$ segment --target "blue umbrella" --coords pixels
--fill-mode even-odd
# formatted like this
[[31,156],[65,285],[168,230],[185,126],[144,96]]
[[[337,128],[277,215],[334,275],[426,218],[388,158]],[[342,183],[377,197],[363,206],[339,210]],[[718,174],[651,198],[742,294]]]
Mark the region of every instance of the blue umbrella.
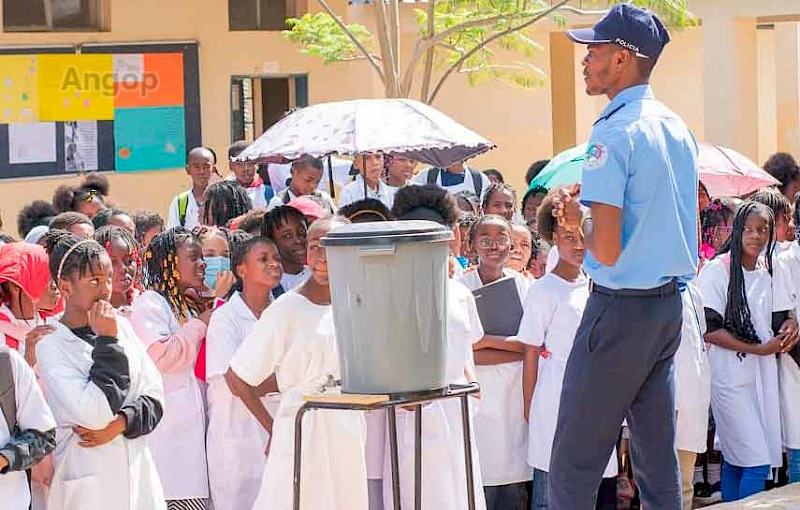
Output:
[[557,186],[573,184],[581,180],[583,162],[588,144],[584,143],[562,152],[555,156],[530,183],[530,188],[538,187],[543,187],[549,190]]

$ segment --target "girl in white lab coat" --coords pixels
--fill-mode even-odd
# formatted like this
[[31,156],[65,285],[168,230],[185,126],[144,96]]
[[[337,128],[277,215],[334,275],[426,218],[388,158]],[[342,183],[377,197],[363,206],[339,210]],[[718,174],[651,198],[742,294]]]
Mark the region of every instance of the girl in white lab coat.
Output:
[[[722,469],[722,496],[724,501],[734,501],[764,490],[764,481],[770,477],[770,467],[780,467],[782,460],[780,413],[776,353],[790,349],[797,341],[797,323],[793,318],[785,319],[787,309],[783,297],[773,295],[772,260],[771,254],[774,244],[774,220],[770,209],[760,203],[748,202],[739,209],[734,219],[731,236],[718,255],[703,266],[697,281],[704,303],[707,323],[706,342],[710,343],[709,358],[711,369],[711,405],[724,458]],[[761,256],[766,246],[767,256]]]
[[[533,473],[526,461],[527,437],[527,426],[524,419],[522,382],[524,345],[513,338],[485,335],[474,347],[477,378],[482,390],[481,402],[476,418],[476,438],[481,460],[481,468],[488,510],[515,508],[518,503],[527,501],[527,484],[532,478]],[[525,299],[529,284],[522,275],[505,267],[510,254],[511,236],[511,224],[500,216],[491,214],[481,217],[473,226],[470,233],[470,244],[477,253],[479,265],[467,271],[460,281],[472,291],[502,279],[511,278],[515,282],[521,304]]]
[[[467,510],[466,474],[462,425],[461,402],[457,399],[435,401],[423,406],[422,431],[423,454],[421,499],[424,510]],[[484,335],[473,294],[463,285],[452,278],[459,263],[451,256],[447,298],[447,345],[446,376],[449,384],[462,384],[476,380],[472,348]],[[398,189],[393,210],[400,220],[410,219],[434,221],[456,230],[459,213],[455,199],[444,190],[434,185],[421,189],[417,185]],[[414,507],[414,412],[398,408],[397,413],[400,494],[402,509]],[[482,510],[486,508],[482,485],[478,450],[473,438],[472,444],[473,468],[476,509]],[[387,441],[383,480],[384,509],[393,509],[392,484],[389,445]]]
[[[565,369],[589,294],[588,278],[581,268],[585,251],[583,236],[578,230],[559,225],[553,215],[553,193],[545,198],[538,210],[539,231],[543,238],[557,246],[561,255],[555,269],[532,284],[524,303],[524,314],[517,337],[526,346],[523,373],[523,387],[525,414],[528,421],[528,464],[534,468],[532,510],[547,510],[548,475]],[[596,509],[616,509],[616,477],[618,473],[617,456],[613,451],[603,475],[604,481],[599,488]]]
[[[293,507],[294,422],[304,394],[318,391],[331,377],[338,379],[340,373],[332,315],[326,256],[320,240],[333,227],[345,220],[329,218],[313,223],[308,234],[308,264],[313,275],[298,288],[283,295],[268,307],[231,360],[229,377],[234,385],[259,386],[274,373],[281,395],[281,401],[273,423],[268,415],[260,417],[270,434],[269,452],[260,491],[252,510],[289,510]],[[302,453],[301,509],[366,510],[368,506],[364,449],[365,425],[362,413],[347,411],[315,411],[305,416]]]
[[134,304],[131,321],[135,330],[163,377],[166,404],[163,421],[155,432],[148,438],[163,485],[169,509],[206,508],[209,494],[205,447],[205,413],[199,382],[194,373],[194,368],[211,313],[210,302],[199,298],[199,294],[205,287],[203,282],[205,266],[200,243],[196,236],[182,227],[176,227],[153,237],[145,254],[145,272],[148,289],[138,297]]
[[66,299],[65,311],[54,332],[47,335],[36,345],[36,358],[48,399],[57,423],[57,447],[54,454],[55,470],[47,501],[47,510],[166,509],[162,488],[150,451],[144,437],[152,432],[161,420],[164,400],[160,376],[126,319],[117,314],[108,300],[112,289],[113,269],[106,250],[95,241],[64,232],[60,237],[51,237],[50,272]]
[[134,300],[141,292],[137,285],[141,263],[138,244],[133,234],[126,229],[118,226],[111,225],[100,228],[95,234],[94,239],[105,248],[111,260],[114,273],[110,303],[124,315],[129,317],[132,310],[131,307]]
[[[216,310],[212,316],[207,333],[207,389],[208,416],[207,449],[211,497],[215,510],[228,510],[251,509],[258,494],[266,461],[265,450],[270,435],[254,416],[265,412],[266,399],[261,400],[264,393],[253,387],[254,396],[249,400],[246,395],[241,399],[232,393],[225,380],[230,360],[245,338],[249,335],[262,313],[270,303],[270,291],[279,284],[281,276],[281,261],[276,247],[270,239],[240,233],[231,247],[231,264],[240,290],[235,291],[227,302]],[[247,408],[254,405],[261,408],[252,413]]]
[[305,216],[298,210],[293,207],[284,205],[271,210],[264,218],[262,226],[262,236],[272,239],[278,247],[284,271],[280,286],[273,290],[273,296],[276,298],[301,284],[307,280],[311,273],[309,268],[306,264],[307,234],[308,225]]

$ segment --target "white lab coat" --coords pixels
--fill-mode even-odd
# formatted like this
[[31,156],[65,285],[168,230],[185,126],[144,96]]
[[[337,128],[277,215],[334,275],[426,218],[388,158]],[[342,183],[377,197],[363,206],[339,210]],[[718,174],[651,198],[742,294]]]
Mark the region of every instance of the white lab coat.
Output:
[[[209,494],[205,447],[205,411],[199,382],[191,367],[181,372],[162,374],[164,384],[165,402],[163,418],[156,430],[147,437],[161,478],[167,500],[194,499],[207,499]],[[165,298],[154,291],[146,291],[136,299],[131,317],[132,326],[146,348],[178,331],[181,327]]]
[[[42,432],[50,431],[56,427],[56,422],[39,386],[34,372],[17,352],[10,350],[11,364],[14,383],[17,414],[16,419],[20,430],[36,430]],[[17,471],[0,475],[0,500],[4,509],[11,510],[28,510],[31,500],[31,496],[25,471]],[[0,412],[0,447],[5,445],[11,440],[11,435],[5,419]]]
[[[777,365],[775,356],[740,355],[736,352],[713,345],[709,348],[708,356],[711,369],[711,404],[721,449],[727,462],[737,467],[752,467],[766,465],[779,468],[782,463],[782,454]],[[762,343],[769,341],[773,335],[771,327],[771,315],[773,311],[772,278],[763,266],[753,271],[744,271],[746,294],[754,328]],[[704,265],[696,281],[706,308],[712,309],[724,318],[729,278],[727,257],[717,257]]]
[[[524,419],[523,404],[522,377],[523,363],[520,361],[498,365],[477,365],[476,376],[481,387],[481,400],[475,419],[475,429],[477,446],[480,454],[482,478],[484,486],[498,486],[528,481],[532,479],[533,471],[526,461],[528,428]],[[509,269],[504,269],[504,278],[514,278],[520,298],[523,304],[530,284],[520,273]],[[476,269],[464,274],[460,281],[472,292],[484,286]]]
[[[331,307],[314,304],[298,293],[290,291],[275,300],[264,312],[231,361],[230,368],[249,385],[258,386],[274,372],[282,396],[274,422],[272,440],[260,491],[252,510],[288,510],[292,508],[294,433],[294,420],[305,394],[316,392],[331,376],[338,380],[340,374]],[[301,509],[367,510],[367,480],[364,447],[366,430],[363,413],[348,411],[312,411],[304,418]]]
[[[784,448],[795,449],[800,449],[800,398],[800,368],[791,356],[787,354],[781,354],[778,361],[780,398],[781,402],[781,417],[783,442]],[[792,301],[791,306],[796,312],[800,312],[800,245],[791,242],[791,246],[784,250],[777,258],[777,262],[775,266],[775,283],[780,292],[787,293]]]
[[382,202],[387,208],[391,210],[394,200],[396,189],[387,185],[381,180],[379,180],[377,193],[368,187],[365,195],[363,178],[359,175],[350,183],[341,189],[338,203],[340,208],[350,204],[367,198],[376,199]]
[[[73,333],[62,323],[56,323],[56,331],[46,336],[36,346],[37,363],[57,425],[57,447],[54,453],[55,473],[49,490],[47,510],[166,510],[166,504],[156,468],[145,438],[128,439],[121,435],[103,446],[89,448],[79,447],[80,437],[71,430],[77,425],[94,430],[102,429],[115,419],[104,393],[89,380],[89,373],[94,363],[92,356],[93,347]],[[132,402],[141,396],[149,396],[163,403],[164,399],[161,377],[126,319],[117,316],[118,344],[123,348],[128,359],[131,383],[125,404]]]
[[703,303],[700,293],[694,283],[689,283],[681,292],[683,311],[681,341],[675,356],[675,394],[677,418],[676,429],[676,448],[679,450],[704,454],[707,448],[708,417],[711,377],[709,363],[704,340],[706,325]]
[[[432,402],[424,406],[422,412],[422,508],[433,510],[467,510],[466,472],[462,428],[461,403],[459,399],[446,399]],[[473,294],[462,284],[450,278],[448,282],[448,327],[446,371],[447,380],[452,384],[466,384],[465,369],[474,370],[472,345],[484,337]],[[399,473],[401,494],[401,505],[403,509],[414,508],[414,467],[415,463],[414,412],[397,409]],[[476,509],[485,510],[486,506],[480,470],[479,453],[474,440],[475,433],[473,424],[472,453]],[[389,510],[394,509],[389,444],[387,440],[384,469],[384,509]]]
[[[213,312],[206,337],[208,419],[207,448],[210,489],[215,510],[230,510],[251,509],[258,494],[266,461],[265,450],[269,436],[239,398],[232,394],[224,379],[230,360],[238,348],[256,324],[257,318],[242,300],[240,292],[235,292],[228,302]],[[277,408],[277,398],[269,401],[270,412],[274,415]],[[266,396],[263,400],[266,406],[269,400]]]
[[[588,280],[583,274],[573,283],[547,272],[542,278],[533,282],[524,303],[524,314],[517,337],[521,342],[538,347],[545,345],[550,354],[547,358],[539,357],[538,376],[530,406],[528,436],[529,440],[527,461],[530,466],[548,473],[566,366],[589,294]],[[603,474],[604,479],[618,476],[617,451],[613,451]]]

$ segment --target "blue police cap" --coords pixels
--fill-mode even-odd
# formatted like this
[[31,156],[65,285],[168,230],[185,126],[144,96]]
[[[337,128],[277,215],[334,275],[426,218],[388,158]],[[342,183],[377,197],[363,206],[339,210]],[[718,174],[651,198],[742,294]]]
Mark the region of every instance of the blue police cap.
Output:
[[566,34],[572,41],[582,44],[617,44],[634,52],[639,56],[657,60],[663,49],[670,39],[666,29],[660,19],[652,12],[627,4],[617,4],[598,22],[592,28],[572,30],[568,30]]

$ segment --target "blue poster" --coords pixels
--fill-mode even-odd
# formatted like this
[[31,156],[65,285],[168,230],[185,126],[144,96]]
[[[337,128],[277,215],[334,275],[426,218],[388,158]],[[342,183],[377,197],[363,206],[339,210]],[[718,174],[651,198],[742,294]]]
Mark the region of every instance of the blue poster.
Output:
[[115,108],[114,125],[115,157],[116,171],[131,171],[180,168],[185,166],[186,145],[185,126],[185,114],[183,105],[165,107]]

